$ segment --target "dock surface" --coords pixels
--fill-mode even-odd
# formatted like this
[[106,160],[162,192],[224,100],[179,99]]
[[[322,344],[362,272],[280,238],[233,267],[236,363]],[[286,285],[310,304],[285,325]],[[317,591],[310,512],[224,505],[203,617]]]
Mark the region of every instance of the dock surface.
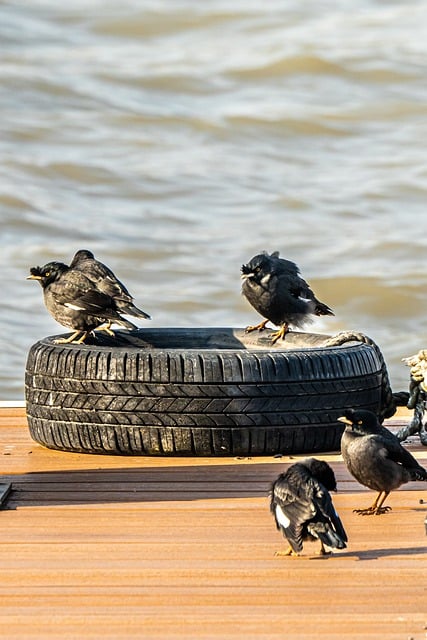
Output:
[[[277,557],[274,552],[287,547],[269,512],[268,494],[271,482],[290,464],[305,456],[248,458],[184,458],[101,456],[47,450],[29,438],[24,408],[1,408],[0,413],[0,483],[12,486],[0,512],[1,534],[0,559],[0,639],[11,640],[85,640],[160,639],[177,640],[280,639],[348,639],[427,640],[427,539],[424,522],[427,514],[427,485],[422,482],[411,483],[391,494],[386,502],[393,510],[381,516],[359,516],[352,509],[370,505],[375,494],[360,486],[348,473],[338,453],[315,455],[331,464],[338,480],[338,491],[332,498],[349,536],[348,548],[325,558],[313,554],[318,547],[307,545],[304,557]],[[422,465],[427,467],[427,450],[414,435],[405,444]],[[410,416],[400,414],[384,423],[392,429],[408,422]]]

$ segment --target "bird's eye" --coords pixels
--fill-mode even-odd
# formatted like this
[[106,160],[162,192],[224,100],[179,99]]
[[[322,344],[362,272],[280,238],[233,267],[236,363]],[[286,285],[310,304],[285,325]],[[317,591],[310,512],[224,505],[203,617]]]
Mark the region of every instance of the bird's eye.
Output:
[[45,277],[49,277],[50,275],[50,271],[48,271],[44,273]]

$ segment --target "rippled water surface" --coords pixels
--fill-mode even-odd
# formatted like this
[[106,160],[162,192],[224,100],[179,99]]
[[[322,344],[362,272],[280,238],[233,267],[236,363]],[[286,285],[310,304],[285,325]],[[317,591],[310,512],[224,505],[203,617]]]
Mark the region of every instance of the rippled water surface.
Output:
[[297,264],[320,298],[334,309],[336,317],[317,319],[309,330],[330,333],[352,329],[368,334],[382,349],[395,391],[407,389],[408,371],[400,359],[426,347],[427,170],[426,166],[427,112],[427,25],[424,1],[305,2],[277,0],[197,3],[192,0],[97,0],[60,3],[49,0],[0,3],[0,195],[1,233],[0,400],[22,400],[25,362],[29,346],[44,336],[63,331],[45,311],[39,285],[25,280],[30,267],[56,258],[68,263],[78,248],[89,248],[127,284],[138,305],[152,315],[151,326],[244,326],[259,319],[240,294],[240,265],[261,250],[277,250]]

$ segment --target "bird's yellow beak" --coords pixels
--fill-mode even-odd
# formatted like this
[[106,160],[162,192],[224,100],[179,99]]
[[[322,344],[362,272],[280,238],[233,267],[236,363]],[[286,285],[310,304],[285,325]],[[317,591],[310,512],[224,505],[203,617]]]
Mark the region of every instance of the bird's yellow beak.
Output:
[[337,420],[347,425],[351,426],[352,424],[351,420],[344,416],[342,416],[337,419]]
[[41,280],[41,276],[30,274],[32,275],[30,275],[26,277],[27,281],[29,279]]

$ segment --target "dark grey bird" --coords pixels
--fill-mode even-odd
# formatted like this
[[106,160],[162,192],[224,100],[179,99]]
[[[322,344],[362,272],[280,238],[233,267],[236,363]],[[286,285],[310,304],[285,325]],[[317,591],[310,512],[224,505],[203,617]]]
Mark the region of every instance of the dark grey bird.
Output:
[[95,284],[97,289],[114,299],[117,310],[120,314],[129,315],[145,319],[150,319],[150,315],[144,311],[135,306],[133,297],[125,286],[115,275],[110,268],[96,259],[91,251],[87,250],[79,250],[75,254],[69,268],[79,270],[90,280]]
[[336,491],[336,480],[333,470],[326,462],[313,458],[307,458],[290,466],[285,473],[280,474],[272,486],[270,496],[270,509],[275,519],[276,525],[289,542],[289,548],[285,551],[276,553],[276,555],[301,555],[304,541],[319,539],[321,556],[330,552],[325,547],[342,549],[346,547],[347,536],[342,523],[334,508],[329,491]]
[[98,328],[106,331],[111,335],[115,335],[109,328],[110,324],[114,323],[129,329],[137,329],[134,324],[121,317],[117,310],[115,303],[112,297],[98,290],[93,283],[82,272],[72,269],[65,264],[54,260],[41,267],[34,267],[30,269],[30,275],[27,279],[38,280],[42,286],[45,305],[52,317],[60,324],[75,331],[69,338],[60,338],[55,341],[59,343],[82,343],[92,331]]
[[243,280],[242,293],[248,301],[264,319],[260,324],[247,326],[246,331],[263,330],[268,321],[281,328],[271,335],[273,344],[281,338],[285,338],[290,326],[300,328],[312,320],[311,316],[334,315],[333,311],[325,304],[319,301],[306,281],[301,277],[299,268],[295,263],[279,257],[279,251],[271,254],[264,252],[255,256],[246,264],[241,267],[241,276]]
[[397,437],[390,431],[380,424],[376,415],[373,411],[347,409],[339,420],[346,425],[341,441],[341,452],[346,465],[352,476],[361,484],[379,493],[370,507],[361,509],[354,509],[355,512],[364,515],[381,515],[392,509],[388,506],[383,505],[390,492],[411,481],[418,481],[427,480],[427,471],[417,461],[408,450],[404,448]]

